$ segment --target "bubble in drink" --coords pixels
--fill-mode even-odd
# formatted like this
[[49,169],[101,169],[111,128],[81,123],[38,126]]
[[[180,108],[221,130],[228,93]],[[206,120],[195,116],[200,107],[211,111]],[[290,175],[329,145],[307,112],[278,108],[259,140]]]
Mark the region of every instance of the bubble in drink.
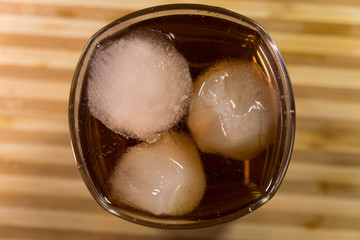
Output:
[[164,134],[157,142],[151,144],[144,142],[128,149],[127,151],[119,160],[110,179],[113,196],[120,201],[129,205],[156,215],[163,215],[179,216],[191,212],[200,202],[205,191],[206,181],[199,154],[195,144],[189,135],[182,133],[170,132]]
[[167,130],[174,126],[186,112],[190,95],[192,91],[192,82],[186,60],[174,47],[166,37],[157,31],[143,30],[138,30],[119,39],[100,46],[93,58],[90,70],[90,75],[88,85],[88,103],[91,113],[110,129],[121,134],[139,139],[152,141],[159,132]]
[[241,60],[223,60],[206,69],[203,73],[198,76],[195,82],[195,92],[192,97],[187,124],[200,150],[207,153],[212,153],[219,154],[240,160],[252,159],[269,146],[274,137],[273,129],[276,122],[277,106],[273,89],[269,87],[269,82],[259,66],[253,62]]

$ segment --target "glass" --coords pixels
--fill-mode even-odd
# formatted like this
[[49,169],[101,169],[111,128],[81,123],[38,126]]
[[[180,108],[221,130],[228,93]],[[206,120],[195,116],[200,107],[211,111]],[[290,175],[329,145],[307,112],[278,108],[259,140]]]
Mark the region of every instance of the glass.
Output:
[[[107,25],[90,38],[80,58],[74,74],[69,101],[69,122],[72,148],[78,168],[87,187],[99,205],[112,214],[132,222],[152,227],[179,229],[184,229],[204,227],[226,222],[243,216],[255,210],[271,199],[278,189],[285,175],[290,159],[294,142],[295,128],[295,104],[290,79],[283,60],[276,46],[268,34],[259,24],[248,18],[232,11],[216,7],[193,4],[174,4],[154,7],[138,11],[123,17]],[[257,63],[276,92],[278,107],[275,141],[261,156],[249,161],[234,161],[242,173],[242,183],[234,190],[215,193],[220,198],[215,205],[208,200],[191,213],[181,216],[153,215],[135,208],[119,204],[114,202],[108,189],[109,182],[108,177],[115,163],[104,158],[107,152],[109,156],[118,159],[119,153],[107,147],[101,132],[109,138],[115,147],[122,149],[125,139],[117,134],[110,132],[99,123],[91,114],[87,108],[86,87],[89,69],[94,53],[99,46],[109,39],[120,35],[135,25],[144,26],[157,29],[167,33],[172,40],[181,42],[177,46],[188,46],[191,51],[179,50],[189,62],[193,61],[194,67],[191,73],[196,75],[204,69],[200,64],[208,66],[216,57],[223,56],[235,59],[240,54]],[[208,40],[208,46],[213,46],[213,51],[209,52],[201,50]],[[229,47],[221,48],[228,39],[237,43]],[[248,169],[260,172],[249,178]],[[210,55],[211,61],[205,59],[206,55]],[[216,159],[216,155],[211,155],[212,161]],[[196,47],[190,47],[194,42]],[[230,162],[226,157],[225,162]],[[224,168],[232,168],[232,165]]]

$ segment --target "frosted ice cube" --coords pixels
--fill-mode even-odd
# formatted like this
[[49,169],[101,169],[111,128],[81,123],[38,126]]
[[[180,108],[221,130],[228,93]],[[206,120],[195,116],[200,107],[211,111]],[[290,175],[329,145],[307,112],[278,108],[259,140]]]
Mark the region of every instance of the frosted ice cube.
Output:
[[163,135],[156,143],[150,144],[145,142],[137,145],[129,149],[119,160],[115,168],[110,180],[112,184],[112,193],[115,198],[127,204],[136,208],[142,209],[156,215],[182,215],[190,212],[198,205],[204,194],[206,185],[206,181],[199,155],[196,146],[191,137],[185,134],[170,132]]
[[189,128],[196,143],[201,151],[209,153],[218,153],[235,159],[244,160],[254,158],[273,141],[276,118],[278,113],[275,95],[274,91],[264,74],[258,65],[252,62],[231,60],[220,62],[212,66],[204,72],[196,79],[195,86],[195,92],[192,97],[187,123]]
[[183,117],[187,110],[190,95],[192,91],[192,82],[186,60],[174,47],[171,41],[159,32],[147,30],[137,30],[117,40],[100,46],[94,56],[89,70],[90,74],[87,87],[88,103],[91,113],[113,131],[128,136],[146,140],[159,132],[167,130],[173,126]]

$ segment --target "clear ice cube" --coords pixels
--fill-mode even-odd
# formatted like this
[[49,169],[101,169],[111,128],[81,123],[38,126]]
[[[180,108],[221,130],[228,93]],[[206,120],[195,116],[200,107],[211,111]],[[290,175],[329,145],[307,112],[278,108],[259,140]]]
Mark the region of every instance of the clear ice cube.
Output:
[[195,92],[192,97],[187,123],[193,137],[200,150],[207,153],[216,153],[236,159],[241,160],[246,160],[255,157],[271,143],[274,139],[276,118],[278,111],[274,92],[261,68],[255,62],[251,62],[236,60],[225,60],[214,65],[198,76],[195,83]]
[[145,142],[137,145],[129,149],[118,161],[110,180],[112,187],[112,193],[115,199],[136,208],[141,209],[156,215],[169,215],[176,216],[185,214],[190,212],[197,207],[204,194],[206,186],[206,181],[205,176],[197,148],[191,137],[183,133],[170,132],[162,135],[162,137],[155,143],[150,144]]

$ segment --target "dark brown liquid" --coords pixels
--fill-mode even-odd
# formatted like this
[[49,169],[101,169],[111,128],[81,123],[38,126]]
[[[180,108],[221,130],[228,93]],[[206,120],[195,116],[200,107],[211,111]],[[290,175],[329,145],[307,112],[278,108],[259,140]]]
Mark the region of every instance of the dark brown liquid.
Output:
[[[112,36],[112,38],[117,38],[129,31],[139,28],[147,28],[159,30],[170,38],[179,52],[187,59],[193,80],[203,70],[218,61],[225,59],[245,59],[259,63],[266,62],[266,50],[255,32],[239,25],[220,19],[202,16],[183,16],[179,15],[148,20],[134,25],[122,32]],[[202,200],[197,208],[187,215],[175,217],[171,216],[153,216],[157,218],[176,219],[190,219],[197,220],[214,218],[234,213],[253,204],[265,195],[268,187],[272,184],[272,177],[277,165],[274,159],[273,144],[257,157],[248,161],[249,165],[244,162],[214,154],[201,153],[201,158],[207,181],[207,188]],[[89,172],[98,190],[102,194],[117,208],[122,208],[136,212],[139,214],[152,215],[147,213],[125,206],[113,199],[110,193],[109,177],[116,162],[128,148],[140,142],[134,139],[128,139],[108,129],[98,120],[91,115],[87,106],[86,90],[87,80],[82,90],[82,100],[79,115],[80,121],[80,137],[85,161]],[[175,130],[189,132],[186,123],[186,117],[175,127]],[[260,65],[268,75],[271,66]],[[274,126],[274,131],[277,131],[277,126]],[[264,51],[259,51],[260,47]]]

